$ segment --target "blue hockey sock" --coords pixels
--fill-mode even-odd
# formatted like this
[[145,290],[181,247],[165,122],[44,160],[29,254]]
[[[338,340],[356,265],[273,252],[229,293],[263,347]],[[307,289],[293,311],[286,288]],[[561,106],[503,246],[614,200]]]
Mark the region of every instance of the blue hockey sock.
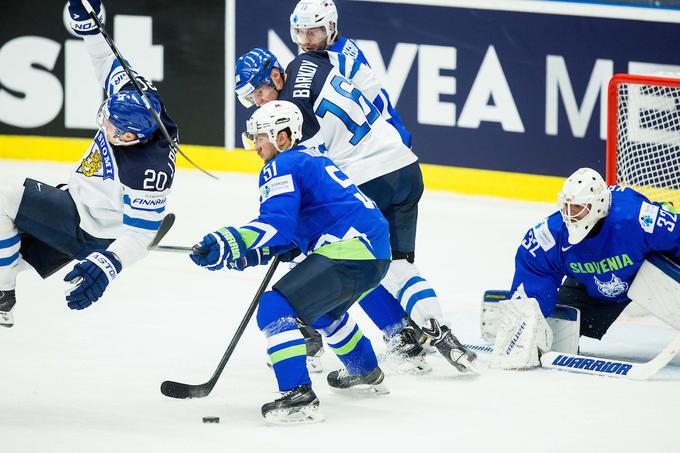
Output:
[[381,284],[372,291],[364,296],[358,303],[361,307],[375,324],[384,334],[388,338],[392,337],[402,330],[406,325],[405,317],[406,313],[397,299],[392,296]]
[[353,375],[366,373],[374,369],[378,366],[377,359],[370,342],[363,334],[352,318],[346,313],[338,320],[333,320],[329,315],[324,315],[318,320],[312,323],[312,327],[319,330],[326,339],[328,345],[339,358],[349,373]]
[[266,291],[260,299],[257,317],[258,325],[266,337],[268,344],[267,352],[272,363],[280,391],[287,391],[302,385],[311,383],[306,364],[306,352],[305,341],[295,320],[297,315],[292,307],[282,295],[275,291]]

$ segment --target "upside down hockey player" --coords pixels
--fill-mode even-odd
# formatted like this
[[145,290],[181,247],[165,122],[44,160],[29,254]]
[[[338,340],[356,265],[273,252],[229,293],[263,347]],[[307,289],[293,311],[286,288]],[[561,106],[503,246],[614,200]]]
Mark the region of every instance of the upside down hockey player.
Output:
[[[576,340],[579,335],[600,339],[628,304],[631,285],[639,283],[638,279],[647,277],[647,271],[641,268],[645,259],[655,252],[666,252],[680,258],[680,229],[677,225],[677,214],[664,204],[652,202],[634,189],[617,186],[607,187],[601,176],[593,169],[581,168],[568,178],[559,197],[560,210],[542,221],[527,232],[516,254],[511,300],[500,303],[500,317],[491,366],[502,368],[527,368],[539,365],[539,352],[551,350],[553,334],[545,319],[555,312],[557,304],[573,307],[580,311],[580,324],[574,323]],[[661,301],[657,300],[650,308],[657,313]],[[653,276],[655,286],[665,283]],[[677,305],[672,311],[677,314]]]
[[[267,50],[257,48],[238,58],[236,66],[236,91],[240,101],[247,107],[254,105],[260,106],[277,99],[294,102],[302,112],[304,119],[302,140],[305,145],[316,146],[353,180],[365,194],[374,200],[390,224],[390,238],[393,260],[382,285],[393,297],[381,302],[394,305],[398,302],[451,365],[461,372],[472,371],[475,354],[464,347],[445,324],[439,301],[433,289],[420,274],[414,263],[418,203],[423,191],[422,175],[415,154],[405,145],[396,129],[386,122],[372,103],[334,67],[332,60],[338,56],[331,52],[310,52],[299,55],[289,64],[285,73],[274,55]],[[403,311],[392,309],[393,323],[401,326]],[[389,324],[373,318],[379,313],[374,309],[366,308],[367,312],[378,326]],[[357,71],[367,73],[371,69],[359,64]],[[422,348],[415,352],[414,360],[422,358]]]
[[[27,178],[23,187],[1,187],[0,192],[0,326],[11,327],[14,323],[13,308],[16,302],[16,277],[26,261],[45,279],[74,259],[82,260],[66,276],[64,280],[80,282],[66,297],[69,308],[78,310],[86,308],[101,297],[109,284],[120,272],[145,256],[149,244],[160,226],[175,168],[175,153],[157,131],[157,125],[123,70],[79,0],[71,0],[68,6],[72,29],[83,38],[98,79],[108,95],[98,114],[99,128],[92,143],[70,177],[67,191]],[[151,83],[139,77],[151,102],[172,136],[177,137],[177,127],[169,116]],[[90,0],[96,12],[100,14],[100,1]]]
[[272,256],[296,248],[309,255],[260,297],[257,318],[258,325],[267,339],[269,355],[282,397],[262,407],[262,414],[269,423],[313,422],[323,420],[307,369],[305,341],[296,321],[298,319],[320,331],[346,368],[331,372],[327,378],[329,385],[336,389],[362,388],[377,393],[386,393],[383,382],[384,377],[370,343],[347,313],[348,308],[366,292],[379,284],[389,267],[390,253],[388,224],[373,202],[367,198],[336,165],[316,150],[299,145],[302,134],[302,114],[295,104],[284,101],[273,101],[258,109],[247,123],[247,135],[265,164],[260,174],[260,213],[258,218],[239,228],[226,227],[205,236],[190,257],[196,264],[212,270],[227,268],[241,270],[249,266],[267,263]]

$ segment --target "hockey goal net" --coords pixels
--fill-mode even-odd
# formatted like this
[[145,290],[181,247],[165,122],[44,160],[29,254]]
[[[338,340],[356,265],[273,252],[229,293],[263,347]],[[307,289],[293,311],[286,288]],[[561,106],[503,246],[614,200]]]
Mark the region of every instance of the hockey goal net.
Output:
[[645,76],[622,74],[617,74],[610,80],[608,98],[607,175],[607,184],[629,186],[641,192],[654,201],[668,201],[673,203],[676,208],[680,208],[680,75],[666,76]]

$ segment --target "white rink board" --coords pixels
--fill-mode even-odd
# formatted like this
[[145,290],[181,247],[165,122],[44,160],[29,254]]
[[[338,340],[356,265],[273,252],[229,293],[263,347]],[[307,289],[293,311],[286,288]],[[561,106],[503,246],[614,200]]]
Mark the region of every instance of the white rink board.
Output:
[[[275,380],[264,364],[265,341],[253,321],[210,397],[197,400],[172,400],[160,395],[159,386],[165,378],[200,384],[210,377],[264,274],[264,270],[211,273],[194,267],[184,255],[154,253],[133,268],[125,269],[102,300],[83,312],[69,311],[63,299],[63,272],[44,282],[31,271],[20,275],[15,328],[0,330],[0,451],[9,453],[50,452],[298,452],[303,451],[344,452],[415,451],[433,447],[441,451],[480,452],[660,451],[678,451],[676,411],[680,403],[680,358],[650,382],[636,382],[542,370],[523,372],[484,371],[480,377],[455,377],[451,367],[438,357],[429,357],[435,373],[427,377],[387,376],[391,395],[364,399],[348,398],[329,392],[323,374],[312,377],[327,420],[323,424],[292,427],[266,427],[259,413],[261,404],[274,399]],[[422,273],[432,281],[456,332],[463,342],[478,342],[478,304],[484,289],[501,289],[510,284],[515,249],[525,230],[554,209],[552,205],[505,201],[427,192],[421,205],[417,260]],[[225,173],[218,183],[196,172],[179,171],[170,206],[178,221],[163,243],[190,246],[207,232],[226,224],[239,224],[255,217],[257,206],[257,176]],[[656,320],[644,317],[618,320],[602,342],[582,341],[584,353],[647,361],[673,337],[673,332]],[[67,180],[69,165],[0,161],[0,182],[20,183],[26,175],[53,184]],[[379,351],[383,348],[378,332],[358,313],[358,320]],[[328,371],[339,364],[328,351],[323,362]],[[220,416],[221,424],[202,424],[202,416]]]

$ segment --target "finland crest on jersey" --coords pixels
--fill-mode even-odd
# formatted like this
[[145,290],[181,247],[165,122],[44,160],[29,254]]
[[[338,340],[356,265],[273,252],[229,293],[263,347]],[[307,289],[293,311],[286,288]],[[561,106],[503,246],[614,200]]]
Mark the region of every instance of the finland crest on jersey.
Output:
[[97,177],[105,179],[115,179],[116,171],[116,167],[115,160],[113,156],[113,152],[107,140],[103,129],[99,129],[88,151],[82,159],[76,171],[86,177]]

